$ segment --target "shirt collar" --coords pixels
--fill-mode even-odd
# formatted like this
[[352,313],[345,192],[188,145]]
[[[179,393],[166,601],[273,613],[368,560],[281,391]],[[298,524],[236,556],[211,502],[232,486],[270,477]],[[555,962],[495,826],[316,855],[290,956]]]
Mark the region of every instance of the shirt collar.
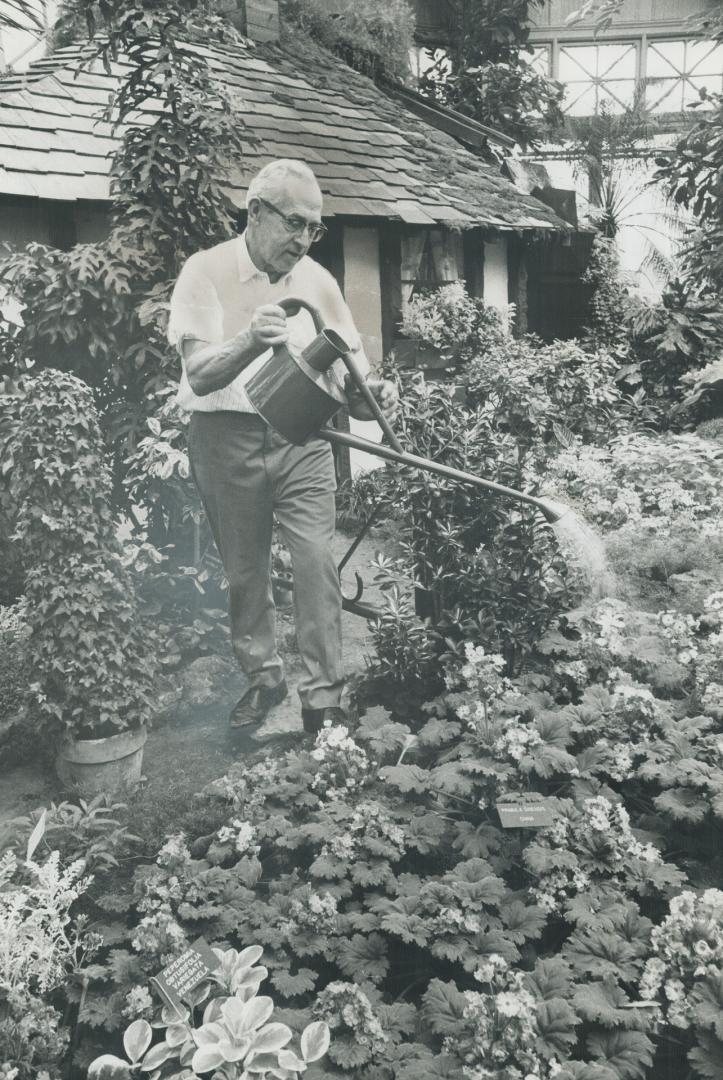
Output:
[[[254,278],[264,281],[269,281],[268,274],[257,267],[249,254],[244,231],[238,238],[237,247],[237,263],[239,278],[242,283],[250,280]],[[288,282],[293,272],[293,270],[278,280]]]

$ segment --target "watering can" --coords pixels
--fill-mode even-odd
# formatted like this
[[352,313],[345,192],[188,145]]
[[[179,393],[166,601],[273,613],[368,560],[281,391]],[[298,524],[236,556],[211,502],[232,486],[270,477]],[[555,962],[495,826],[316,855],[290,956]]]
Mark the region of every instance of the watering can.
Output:
[[[360,450],[396,463],[414,467],[535,506],[550,524],[555,524],[567,512],[567,508],[451,467],[405,452],[356,365],[348,345],[336,331],[326,327],[318,309],[300,298],[290,297],[280,300],[279,305],[291,317],[304,308],[311,316],[318,336],[300,352],[285,344],[275,347],[266,363],[246,383],[245,390],[253,406],[270,427],[291,443],[300,445],[313,435],[329,442]],[[338,359],[342,360],[351,378],[383,431],[389,445],[379,444],[348,433],[324,426],[345,403],[345,397],[330,373],[331,367]],[[364,585],[359,573],[355,573],[357,589],[353,597],[342,596],[343,609],[367,619],[378,617],[379,611],[361,601]],[[337,567],[339,575],[381,510],[379,502]],[[286,590],[294,587],[290,580],[280,576],[272,576],[273,583]]]
[[[339,334],[325,326],[320,311],[302,299],[289,296],[278,303],[288,315],[296,315],[302,307],[311,315],[318,336],[299,353],[285,345],[275,347],[270,358],[244,387],[253,406],[265,421],[289,442],[300,445],[312,435],[389,460],[482,488],[487,491],[535,506],[551,525],[559,521],[567,509],[552,502],[404,451],[354,361],[348,345]],[[331,366],[340,358],[388,440],[388,446],[324,426],[345,402],[345,397],[329,373]]]

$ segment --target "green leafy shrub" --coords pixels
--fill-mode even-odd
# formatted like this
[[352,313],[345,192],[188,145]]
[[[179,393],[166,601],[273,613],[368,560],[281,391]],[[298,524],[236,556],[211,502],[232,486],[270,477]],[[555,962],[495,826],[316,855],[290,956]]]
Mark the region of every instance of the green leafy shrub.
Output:
[[429,293],[415,295],[402,311],[401,330],[406,336],[438,351],[447,366],[458,367],[485,353],[491,347],[503,344],[509,336],[508,326],[514,320],[514,307],[510,305],[504,315],[481,299],[469,296],[462,282],[453,282]]
[[[385,497],[396,510],[395,537],[400,553],[395,568],[400,581],[414,580],[422,589],[433,590],[439,608],[435,621],[443,636],[439,640],[444,652],[445,639],[480,638],[493,651],[501,651],[515,670],[551,616],[567,600],[566,566],[548,526],[532,511],[463,484],[419,470],[380,469],[378,484],[384,485]],[[426,383],[421,376],[412,376],[403,385],[401,410],[397,425],[400,440],[412,453],[521,490],[537,483],[525,469],[524,456],[515,452],[514,441],[498,434],[490,415],[481,407],[466,408],[457,401],[452,390],[444,384]],[[398,595],[389,591],[389,599],[397,605],[396,619],[401,633],[410,613],[400,611]]]
[[24,600],[14,605],[0,608],[0,748],[5,758],[16,757],[22,760],[35,748],[36,733],[28,715],[24,711],[26,689],[31,680],[31,671],[26,652],[29,629]]
[[618,364],[614,356],[603,348],[589,353],[573,341],[558,341],[545,346],[531,338],[515,339],[509,336],[471,362],[465,374],[465,381],[470,402],[479,405],[497,437],[512,443],[520,456],[527,455],[539,459],[549,452],[549,441],[557,434],[562,441],[567,441],[574,435],[586,443],[606,441],[622,422],[613,411],[622,398],[615,382]]
[[[113,102],[114,116],[124,132],[112,164],[111,228],[107,239],[62,251],[34,243],[0,260],[0,281],[17,303],[33,315],[20,325],[0,324],[0,352],[14,359],[13,375],[48,367],[75,374],[92,387],[108,454],[113,458],[113,503],[128,510],[125,461],[132,456],[171,381],[177,381],[180,360],[165,338],[169,294],[181,265],[191,253],[234,236],[237,211],[222,188],[230,165],[244,158],[248,138],[243,120],[209,70],[205,57],[190,42],[239,41],[233,27],[201,0],[168,1],[151,9],[141,4],[100,6],[88,0],[70,4],[66,16],[77,24],[87,23],[94,52],[107,65],[121,53],[130,63]],[[149,99],[160,103],[158,108],[140,124],[135,121]],[[158,485],[152,486],[149,510],[158,526]],[[169,543],[169,536],[152,536],[155,544]],[[163,510],[174,505],[170,493]]]
[[535,72],[526,59],[534,0],[506,0],[479,8],[469,6],[460,0],[450,0],[445,9],[445,47],[438,59],[421,80],[422,89],[442,103],[472,117],[524,145],[533,145],[562,122],[560,107],[564,88],[557,82]]
[[[226,611],[215,605],[223,601],[223,594],[206,567],[180,565],[176,550],[171,546],[160,551],[147,541],[127,541],[123,551],[123,563],[131,573],[142,618],[152,630],[155,660],[159,668],[174,670],[200,656],[229,652],[229,637]],[[203,560],[210,564],[210,556]]]
[[111,480],[90,389],[74,377],[49,369],[23,383],[18,394],[5,398],[6,412],[0,440],[4,459],[12,463],[10,490],[18,508],[16,535],[34,559],[26,574],[27,658],[33,679],[28,689],[33,712],[50,732],[96,737],[144,723],[149,719],[152,701],[153,669],[151,641],[139,613],[130,574],[123,564],[110,500]]
[[409,83],[411,79],[410,55],[414,47],[414,15],[411,6],[404,0],[394,0],[382,6],[369,0],[347,1],[336,6],[333,12],[321,0],[285,0],[281,11],[288,26],[297,28],[336,54],[351,67],[372,78],[386,77],[402,83]]
[[59,853],[61,861],[67,864],[83,861],[84,871],[90,874],[101,874],[119,866],[119,859],[126,855],[138,840],[119,819],[126,808],[125,804],[113,804],[106,795],[98,795],[89,802],[79,799],[77,803],[66,801],[37,810],[28,815],[15,818],[4,824],[3,831],[7,847],[18,854],[41,819],[43,831],[36,850],[49,855],[54,851]]
[[659,403],[658,423],[664,427],[669,425],[671,416],[681,421],[681,412],[690,410],[697,402],[686,391],[686,383],[700,375],[706,366],[716,361],[723,343],[723,318],[716,293],[701,293],[694,284],[684,279],[674,279],[666,288],[658,303],[630,302],[627,318],[633,362],[624,369],[627,382],[640,384],[650,399]]

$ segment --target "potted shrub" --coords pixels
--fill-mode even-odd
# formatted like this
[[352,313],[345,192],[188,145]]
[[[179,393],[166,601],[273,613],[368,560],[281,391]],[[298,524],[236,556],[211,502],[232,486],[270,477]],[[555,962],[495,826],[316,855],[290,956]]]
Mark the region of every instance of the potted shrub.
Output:
[[153,685],[152,641],[139,613],[131,573],[125,565],[111,502],[112,480],[90,388],[74,376],[49,369],[22,381],[15,395],[6,398],[0,445],[16,516],[16,537],[26,553],[27,656],[32,680],[27,688],[26,713],[39,721],[41,731],[58,739],[58,773],[65,785],[79,788],[85,794],[115,790],[139,780]]

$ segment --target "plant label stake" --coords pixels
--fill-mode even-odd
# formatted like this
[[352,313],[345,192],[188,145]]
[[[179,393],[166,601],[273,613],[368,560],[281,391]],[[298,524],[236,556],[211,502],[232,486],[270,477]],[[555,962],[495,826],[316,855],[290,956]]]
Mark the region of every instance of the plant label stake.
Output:
[[503,829],[516,828],[543,828],[549,826],[553,823],[553,812],[551,807],[545,800],[526,800],[522,801],[495,804]]
[[178,1011],[182,1010],[182,1000],[214,971],[222,963],[204,939],[199,939],[155,976],[150,979],[166,1003]]

